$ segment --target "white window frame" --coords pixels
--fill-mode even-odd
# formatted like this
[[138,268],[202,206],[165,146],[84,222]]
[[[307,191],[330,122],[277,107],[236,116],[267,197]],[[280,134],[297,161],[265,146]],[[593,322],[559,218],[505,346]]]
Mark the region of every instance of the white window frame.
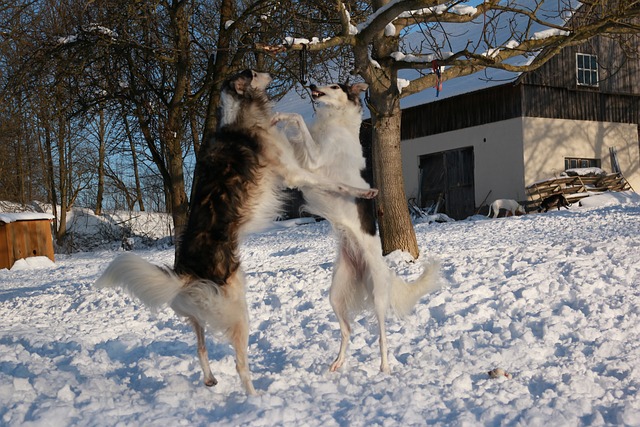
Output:
[[[593,87],[599,87],[599,78],[598,59],[597,55],[580,53],[576,53],[576,82],[578,86]],[[582,65],[579,63],[582,62]]]

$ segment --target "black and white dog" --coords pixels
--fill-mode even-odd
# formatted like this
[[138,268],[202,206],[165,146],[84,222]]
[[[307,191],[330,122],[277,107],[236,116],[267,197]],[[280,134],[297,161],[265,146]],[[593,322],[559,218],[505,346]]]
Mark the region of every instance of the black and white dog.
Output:
[[221,96],[222,107],[219,127],[214,141],[200,157],[195,191],[187,226],[182,238],[176,264],[173,269],[158,267],[133,254],[121,255],[112,262],[95,284],[101,287],[122,287],[152,308],[168,304],[179,315],[189,319],[197,336],[198,356],[203,371],[205,386],[218,384],[210,369],[204,335],[205,327],[220,332],[229,339],[236,353],[236,368],[247,394],[255,394],[248,363],[248,312],[246,303],[244,277],[239,258],[239,244],[245,235],[265,228],[280,213],[282,204],[281,187],[308,189],[332,197],[374,197],[378,192],[366,185],[356,188],[301,168],[296,160],[293,148],[287,138],[273,123],[272,105],[265,90],[271,79],[269,74],[246,70],[226,80]]
[[[382,255],[382,250],[370,201],[355,197],[336,197],[306,186],[303,190],[307,209],[312,213],[328,219],[332,224],[338,243],[338,250],[330,292],[330,301],[340,324],[341,342],[339,354],[331,366],[331,372],[339,369],[344,362],[351,331],[351,317],[364,309],[373,309],[378,322],[381,357],[380,371],[390,372],[385,324],[385,316],[390,306],[400,316],[407,315],[422,296],[439,288],[439,264],[433,261],[426,265],[423,273],[415,282],[408,284],[389,269]],[[276,113],[276,120],[283,122],[291,142],[297,149],[298,159],[305,168],[329,179],[334,179],[358,187],[370,186],[362,176],[365,164],[359,137],[362,115],[360,94],[368,88],[364,82],[351,85],[334,84],[323,87],[311,86],[313,99],[318,103],[317,119],[308,132],[302,117],[298,114]]]
[[558,211],[562,207],[568,209],[571,205],[563,194],[558,193],[550,196],[543,199],[538,209],[538,213],[543,211],[546,212],[553,207],[557,207]]

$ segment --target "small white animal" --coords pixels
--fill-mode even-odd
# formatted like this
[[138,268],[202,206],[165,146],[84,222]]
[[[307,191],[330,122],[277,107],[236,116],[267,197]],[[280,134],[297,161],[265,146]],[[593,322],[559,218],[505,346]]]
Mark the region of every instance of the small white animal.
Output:
[[510,199],[496,199],[490,206],[489,211],[487,216],[492,218],[496,218],[499,214],[500,209],[506,210],[507,212],[506,216],[512,216],[518,214],[525,214],[526,212],[523,206],[520,205],[517,201]]

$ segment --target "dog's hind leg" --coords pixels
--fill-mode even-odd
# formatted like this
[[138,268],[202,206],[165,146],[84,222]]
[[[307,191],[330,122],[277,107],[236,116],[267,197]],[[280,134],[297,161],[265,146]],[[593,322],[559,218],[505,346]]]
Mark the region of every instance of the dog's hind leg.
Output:
[[190,320],[196,334],[197,340],[197,350],[198,356],[203,373],[204,377],[204,384],[209,387],[215,386],[218,382],[212,373],[210,367],[206,345],[205,338],[205,333],[204,329],[200,324],[195,318],[191,317]]
[[330,371],[334,372],[340,368],[344,363],[350,338],[351,330],[349,319],[349,308],[348,301],[352,298],[348,295],[351,291],[349,288],[354,285],[353,281],[355,272],[350,264],[343,259],[341,255],[335,262],[333,278],[330,290],[330,302],[339,323],[341,335],[341,341],[338,355],[330,367]]
[[248,322],[244,321],[239,321],[231,328],[230,333],[231,343],[236,353],[236,368],[244,388],[249,395],[255,395],[256,391],[252,382],[248,359]]
[[244,279],[242,271],[236,271],[233,276],[229,279],[227,286],[233,287],[231,298],[236,306],[234,315],[238,317],[231,324],[228,330],[227,335],[236,354],[236,369],[243,385],[248,395],[255,395],[256,391],[252,382],[248,358],[248,343],[249,331],[248,312],[244,288]]
[[381,356],[381,360],[380,371],[384,373],[390,373],[390,369],[388,361],[388,346],[386,334],[385,318],[387,306],[388,303],[380,303],[380,304],[376,301],[374,301],[375,309],[375,314],[378,322],[379,330],[379,343]]
[[374,312],[378,323],[379,335],[379,343],[381,360],[380,371],[384,373],[390,373],[390,369],[388,359],[388,345],[387,341],[385,320],[387,311],[390,304],[391,293],[391,288],[393,280],[386,265],[382,259],[379,263],[374,259],[370,259],[364,262],[368,264],[365,269],[367,277],[364,278],[370,283],[369,289],[372,291]]

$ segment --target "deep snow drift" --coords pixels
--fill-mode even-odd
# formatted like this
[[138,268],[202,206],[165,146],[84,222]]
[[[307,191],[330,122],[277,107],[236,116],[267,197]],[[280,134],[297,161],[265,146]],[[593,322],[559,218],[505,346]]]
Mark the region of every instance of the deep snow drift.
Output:
[[[251,321],[250,360],[258,397],[247,398],[241,390],[229,345],[207,337],[212,368],[220,384],[206,389],[196,356],[194,332],[167,309],[154,315],[121,292],[94,289],[92,283],[118,252],[108,251],[58,255],[55,264],[30,260],[11,270],[0,270],[0,425],[76,425],[357,426],[390,425],[495,426],[640,425],[640,272],[640,202],[603,197],[586,199],[591,207],[491,220],[482,217],[442,224],[416,224],[416,230],[423,258],[435,256],[441,260],[446,287],[420,300],[414,314],[403,320],[387,320],[392,375],[381,375],[375,323],[366,317],[356,322],[346,364],[338,373],[327,372],[339,345],[339,329],[328,300],[334,245],[327,222],[275,229],[252,237],[242,248]],[[398,274],[410,280],[420,275],[420,263],[405,263],[403,255],[394,253],[386,259]],[[136,251],[151,262],[172,264],[173,249]],[[486,372],[501,367],[513,376],[490,379]]]

